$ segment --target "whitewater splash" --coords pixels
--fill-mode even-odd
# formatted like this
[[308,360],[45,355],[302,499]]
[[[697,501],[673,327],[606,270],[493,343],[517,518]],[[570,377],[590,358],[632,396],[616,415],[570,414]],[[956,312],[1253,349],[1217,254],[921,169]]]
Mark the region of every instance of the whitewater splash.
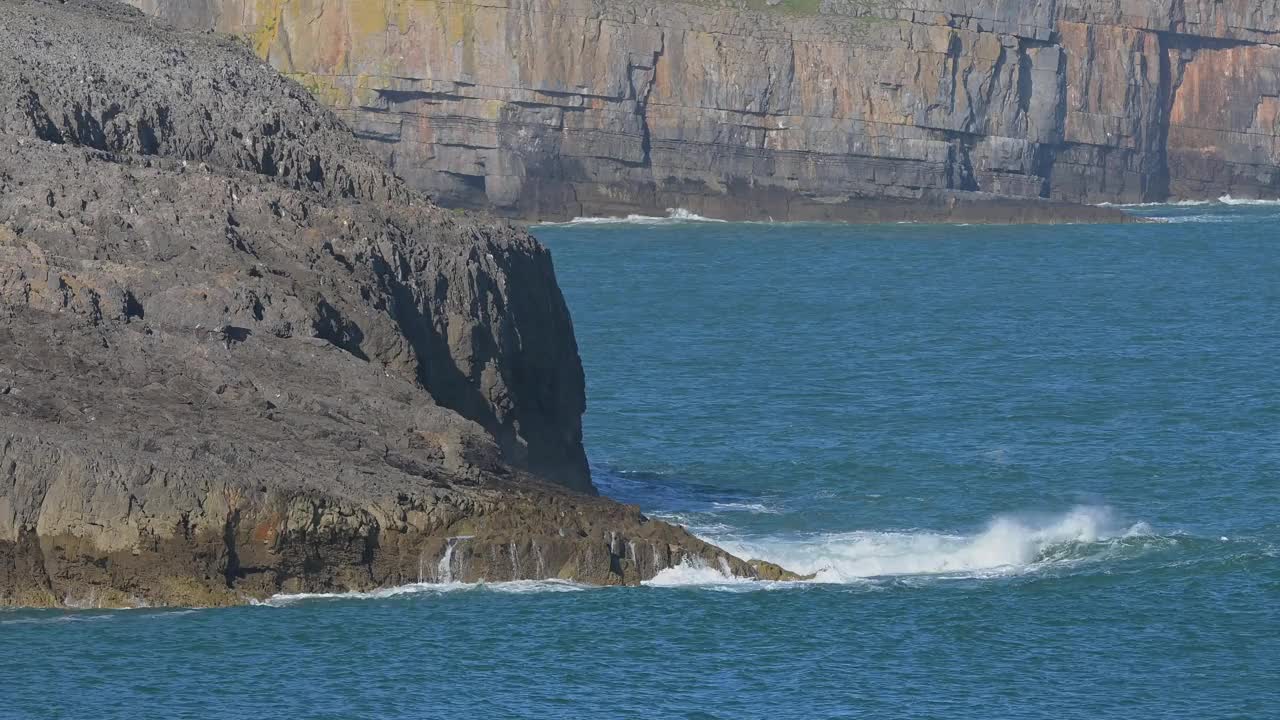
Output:
[[677,565],[660,571],[651,579],[642,583],[644,586],[658,587],[699,586],[734,584],[745,584],[753,582],[752,579],[736,577],[722,568],[709,566],[697,558],[686,558]]
[[638,225],[662,225],[686,223],[722,223],[727,221],[702,216],[682,208],[668,208],[666,217],[650,216],[633,214],[622,217],[576,217],[566,223],[543,223],[547,225],[571,226],[578,225],[625,224]]
[[773,590],[799,587],[807,583],[799,581],[763,581],[735,576],[731,572],[726,561],[717,566],[709,565],[699,558],[691,556],[685,558],[678,564],[660,571],[651,579],[642,583],[643,586],[664,588],[679,587],[693,587],[728,592],[748,592],[758,590]]
[[1265,206],[1280,205],[1280,199],[1262,199],[1240,198],[1234,198],[1230,195],[1225,195],[1217,199],[1220,203],[1233,206],[1252,206],[1250,205]]
[[[741,557],[758,558],[774,562],[800,574],[813,575],[813,583],[860,583],[872,578],[899,576],[939,576],[976,578],[1005,576],[1106,559],[1129,546],[1146,544],[1151,540],[1161,540],[1147,523],[1124,523],[1107,507],[1080,506],[1058,516],[1004,515],[994,518],[981,533],[966,535],[919,531],[862,531],[805,536],[791,536],[744,540],[706,534],[704,538]],[[684,564],[664,571],[647,584],[657,586],[688,585],[715,585],[749,581],[728,577],[717,568]]]

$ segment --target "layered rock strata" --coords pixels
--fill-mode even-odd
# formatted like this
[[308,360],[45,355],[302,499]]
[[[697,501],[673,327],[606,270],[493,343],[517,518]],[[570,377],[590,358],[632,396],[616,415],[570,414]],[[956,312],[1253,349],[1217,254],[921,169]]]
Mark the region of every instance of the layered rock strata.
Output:
[[581,442],[584,384],[571,323],[547,251],[521,230],[429,204],[395,177],[303,89],[262,64],[239,42],[206,33],[178,33],[123,5],[95,0],[0,2],[0,605],[226,604],[287,592],[359,590],[419,581],[561,578],[599,584],[634,584],[680,562],[705,563],[745,576],[782,574],[767,564],[748,565],[670,525],[593,494]]
[[294,77],[334,109],[412,185],[451,205],[485,208],[527,219],[661,212],[674,206],[730,219],[991,220],[1115,219],[1111,213],[1068,205],[1277,194],[1280,5],[1244,0],[696,0],[131,0],[184,26],[237,32],[277,68]]

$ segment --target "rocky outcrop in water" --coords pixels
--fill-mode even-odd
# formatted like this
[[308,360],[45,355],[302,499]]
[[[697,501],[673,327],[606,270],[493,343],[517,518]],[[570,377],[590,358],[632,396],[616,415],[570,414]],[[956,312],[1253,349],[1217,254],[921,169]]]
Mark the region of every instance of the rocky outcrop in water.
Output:
[[996,220],[1115,219],[1106,211],[1039,202],[1098,203],[1280,194],[1280,73],[1280,6],[1248,0],[699,0],[370,0],[131,0],[148,10],[190,27],[214,27],[242,35],[277,68],[296,78],[336,111],[412,185],[456,206],[485,207],[525,219],[657,212],[676,207],[729,218],[888,220],[917,219]]
[[674,527],[593,494],[580,436],[585,390],[572,327],[547,251],[522,231],[488,219],[438,208],[408,189],[302,88],[272,71],[235,40],[202,33],[178,33],[113,2],[0,1],[0,604],[223,604],[289,591],[359,590],[422,580],[561,578],[601,584],[635,583],[681,561],[713,564],[745,576],[782,572],[765,564],[748,565]]

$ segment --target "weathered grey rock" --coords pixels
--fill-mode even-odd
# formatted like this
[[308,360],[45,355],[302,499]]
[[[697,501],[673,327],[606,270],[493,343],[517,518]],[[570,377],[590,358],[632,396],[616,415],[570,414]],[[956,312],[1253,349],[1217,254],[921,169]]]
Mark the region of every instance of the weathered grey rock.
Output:
[[307,93],[260,63],[240,43],[204,33],[178,33],[114,2],[28,0],[0,3],[0,604],[222,604],[288,591],[357,590],[420,580],[563,578],[595,583],[636,583],[681,560],[721,564],[742,575],[767,574],[631,507],[593,496],[581,442],[583,379],[570,320],[547,251],[522,231],[489,219],[439,209],[402,185]]
[[[485,207],[527,219],[661,212],[674,206],[721,217],[765,219],[949,219],[955,206],[993,220],[1115,218],[1110,214],[1033,201],[1043,198],[1074,203],[1157,201],[1165,198],[1278,193],[1273,48],[1280,40],[1280,4],[1252,0],[913,0],[696,0],[457,0],[130,0],[188,27],[214,28],[244,35],[259,54],[328,103],[411,184],[454,206]],[[986,205],[991,194],[1037,208],[1007,215],[1010,204]]]
[[[264,66],[229,39],[150,28],[142,18],[120,18],[119,32],[103,33],[106,16],[53,15],[41,5],[6,4],[8,45],[0,75],[0,132],[124,155],[119,162],[160,167],[163,158],[173,179],[110,177],[91,184],[75,161],[59,159],[43,170],[60,176],[41,213],[54,214],[63,231],[51,234],[44,252],[150,265],[173,260],[234,273],[277,260],[317,283],[330,271],[351,277],[320,291],[304,285],[290,273],[264,273],[211,287],[206,302],[192,304],[193,282],[181,276],[146,274],[129,291],[161,322],[178,327],[234,325],[282,337],[318,334],[424,384],[441,403],[480,423],[497,436],[510,460],[580,488],[589,487],[579,428],[584,404],[581,369],[567,311],[556,287],[548,253],[520,232],[442,213],[417,198],[304,91]],[[332,198],[370,201],[329,214],[306,192],[263,198],[239,189],[234,171],[269,176],[282,186]],[[33,209],[12,195],[6,199],[19,222]],[[230,247],[209,247],[200,236],[226,237]],[[280,245],[281,233],[294,237],[297,246]],[[101,248],[85,248],[86,238],[96,237]],[[128,9],[107,4],[116,17]],[[14,159],[15,172],[30,171]]]

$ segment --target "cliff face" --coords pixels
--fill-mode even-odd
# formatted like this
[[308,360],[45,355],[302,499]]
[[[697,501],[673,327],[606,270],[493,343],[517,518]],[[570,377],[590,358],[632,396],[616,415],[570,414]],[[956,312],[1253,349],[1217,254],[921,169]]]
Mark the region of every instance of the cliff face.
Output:
[[526,219],[657,211],[675,206],[728,217],[887,219],[988,213],[1013,219],[1044,219],[1054,212],[1038,204],[1001,205],[994,198],[1040,198],[1083,203],[1156,201],[1172,198],[1272,195],[1280,191],[1278,129],[1280,6],[1248,0],[773,0],[360,0],[132,0],[147,10],[189,27],[211,27],[243,35],[261,55],[332,107],[411,184],[450,204],[488,207]]
[[[409,190],[353,138],[351,132],[295,85],[251,59],[230,38],[204,43],[160,29],[142,36],[99,39],[73,15],[64,28],[18,6],[8,9],[15,19],[6,33],[13,59],[4,69],[0,100],[0,134],[144,159],[143,169],[153,173],[160,158],[182,162],[173,180],[154,179],[159,194],[146,199],[154,211],[144,214],[128,189],[151,180],[107,177],[91,188],[64,159],[29,164],[7,161],[11,174],[38,172],[59,183],[43,204],[19,197],[33,186],[21,185],[2,199],[18,228],[40,214],[44,246],[26,252],[34,263],[85,256],[139,268],[124,283],[116,271],[75,269],[89,296],[125,298],[155,324],[181,328],[233,326],[252,334],[282,338],[315,335],[423,385],[440,404],[483,426],[500,441],[506,460],[576,488],[590,488],[579,423],[585,405],[582,373],[572,328],[547,252],[519,231],[443,215]],[[298,193],[251,204],[232,180],[223,187],[208,178],[216,170],[267,177]],[[67,295],[60,286],[31,285],[32,271],[10,280],[9,297],[56,311]],[[219,268],[221,275],[194,278],[160,270],[165,266]],[[326,218],[315,205],[326,200],[357,203],[352,210]],[[291,247],[278,239],[293,232],[315,247]],[[48,146],[23,144],[13,150],[24,156]],[[137,17],[119,21],[128,32],[143,25]],[[266,273],[259,265],[273,262],[290,270]],[[207,236],[227,238],[213,247],[201,241]],[[209,216],[183,223],[198,208]],[[387,208],[385,216],[367,209],[373,203]],[[28,25],[33,36],[17,36]]]
[[0,3],[0,604],[224,604],[278,592],[359,589],[417,581],[560,577],[598,583],[635,583],[689,556],[748,575],[758,570],[634,509],[592,496],[579,430],[585,390],[571,324],[547,251],[519,229],[435,207],[403,185],[307,92],[263,65],[235,40],[199,33],[177,33],[116,2],[30,0]]

